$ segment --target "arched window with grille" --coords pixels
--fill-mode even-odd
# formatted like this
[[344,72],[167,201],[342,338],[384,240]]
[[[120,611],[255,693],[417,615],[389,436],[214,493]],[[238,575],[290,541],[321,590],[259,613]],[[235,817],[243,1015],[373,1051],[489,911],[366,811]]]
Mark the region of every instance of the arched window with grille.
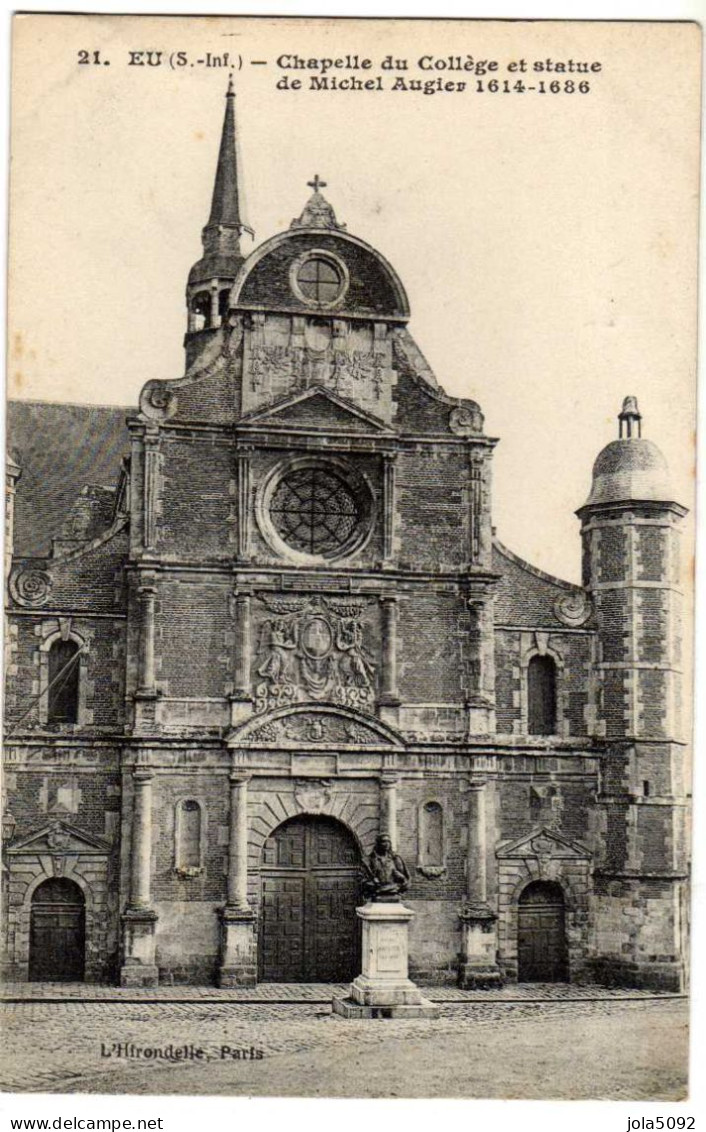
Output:
[[47,718],[49,723],[78,723],[79,713],[80,663],[78,655],[81,646],[73,639],[57,639],[51,646],[49,650],[48,679],[48,697]]
[[528,711],[528,733],[534,735],[548,735],[555,734],[557,730],[557,667],[555,661],[548,655],[535,655],[530,659],[527,671]]
[[175,832],[176,850],[176,871],[192,874],[201,871],[202,863],[202,812],[200,803],[193,799],[185,799],[178,803],[176,809],[176,828]]

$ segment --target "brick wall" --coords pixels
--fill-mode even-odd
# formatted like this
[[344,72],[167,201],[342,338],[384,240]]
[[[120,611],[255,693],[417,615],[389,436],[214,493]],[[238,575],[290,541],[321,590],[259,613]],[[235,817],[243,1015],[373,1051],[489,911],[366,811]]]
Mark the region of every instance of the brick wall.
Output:
[[[153,894],[156,901],[184,902],[203,901],[219,902],[225,899],[229,794],[226,774],[203,773],[171,775],[164,773],[155,776],[153,790],[154,853],[153,858]],[[203,871],[197,876],[185,878],[176,873],[175,838],[176,807],[180,801],[191,799],[200,802],[202,822],[201,828]]]
[[156,611],[156,653],[158,658],[157,681],[166,695],[192,697],[224,697],[232,683],[232,625],[228,603],[233,581],[226,577],[210,580],[196,578],[163,579],[159,587]]
[[627,531],[621,526],[614,524],[601,528],[599,543],[598,578],[601,582],[607,582],[624,581],[627,576]]
[[161,445],[161,513],[158,524],[158,544],[162,553],[180,558],[232,558],[237,538],[237,517],[232,442],[219,435],[182,439],[163,437]]
[[520,633],[506,630],[496,630],[495,637],[496,685],[496,721],[497,731],[501,734],[511,734],[519,728],[521,715],[521,696]]
[[683,960],[679,953],[681,947],[682,913],[685,897],[683,883],[657,879],[613,879],[596,877],[591,902],[592,941],[590,967],[591,976],[605,985],[615,984],[675,991],[682,990],[684,977]]
[[464,642],[469,626],[468,612],[460,594],[438,594],[429,591],[404,594],[398,602],[399,678],[400,695],[403,701],[426,703],[464,703],[468,686],[468,676],[465,662]]
[[412,452],[399,453],[397,464],[397,497],[399,562],[402,567],[417,570],[453,569],[468,563],[470,556],[469,507],[469,461],[467,453],[461,450],[424,445]]

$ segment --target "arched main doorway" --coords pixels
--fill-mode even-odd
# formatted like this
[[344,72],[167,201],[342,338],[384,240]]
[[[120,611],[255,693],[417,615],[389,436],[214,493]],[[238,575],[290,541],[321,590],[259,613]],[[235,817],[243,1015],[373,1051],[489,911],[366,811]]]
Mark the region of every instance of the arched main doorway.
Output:
[[537,881],[528,885],[521,894],[518,906],[518,982],[563,982],[568,980],[568,960],[565,929],[565,906],[562,888],[555,882]]
[[85,901],[82,891],[76,883],[64,878],[53,878],[40,883],[32,897],[30,930],[29,981],[83,981],[85,964]]
[[357,843],[350,831],[337,819],[321,816],[301,816],[286,821],[273,832],[265,843],[262,860],[259,965],[260,981],[289,982],[348,982],[359,973],[359,923],[355,910],[361,899],[361,860]]

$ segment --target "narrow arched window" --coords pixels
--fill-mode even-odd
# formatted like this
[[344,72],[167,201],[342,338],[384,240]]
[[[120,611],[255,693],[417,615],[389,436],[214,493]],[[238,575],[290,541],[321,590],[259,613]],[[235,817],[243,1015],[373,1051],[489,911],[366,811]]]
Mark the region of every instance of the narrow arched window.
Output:
[[78,723],[80,670],[79,645],[73,640],[58,639],[51,646],[49,652],[48,681],[48,700],[47,717],[49,723]]
[[191,308],[193,315],[193,322],[192,329],[199,330],[206,328],[210,323],[211,301],[209,292],[199,292],[192,298]]
[[229,289],[223,289],[219,291],[218,300],[218,313],[222,320],[228,314],[230,290]]
[[199,869],[201,865],[201,836],[202,818],[200,804],[194,800],[183,800],[177,805],[176,824],[176,869]]
[[530,659],[527,672],[528,686],[528,733],[536,735],[548,735],[556,733],[557,726],[556,711],[557,707],[556,676],[557,672],[554,660],[549,656],[535,655]]
[[423,805],[420,814],[420,866],[443,867],[444,861],[443,809],[440,803],[430,800]]

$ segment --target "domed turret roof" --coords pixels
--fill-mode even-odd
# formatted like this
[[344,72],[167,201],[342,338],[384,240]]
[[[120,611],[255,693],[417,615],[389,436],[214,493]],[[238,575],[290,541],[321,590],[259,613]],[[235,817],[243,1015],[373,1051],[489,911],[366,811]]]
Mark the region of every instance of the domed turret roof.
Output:
[[594,463],[591,491],[584,507],[630,501],[673,502],[674,496],[667,463],[661,451],[653,441],[640,437],[640,426],[641,418],[635,397],[626,397],[620,415],[620,438],[609,443],[599,454]]
[[647,439],[634,437],[612,441],[599,454],[594,464],[592,487],[586,505],[633,500],[640,500],[668,502],[673,500],[668,467],[665,458],[655,443]]

